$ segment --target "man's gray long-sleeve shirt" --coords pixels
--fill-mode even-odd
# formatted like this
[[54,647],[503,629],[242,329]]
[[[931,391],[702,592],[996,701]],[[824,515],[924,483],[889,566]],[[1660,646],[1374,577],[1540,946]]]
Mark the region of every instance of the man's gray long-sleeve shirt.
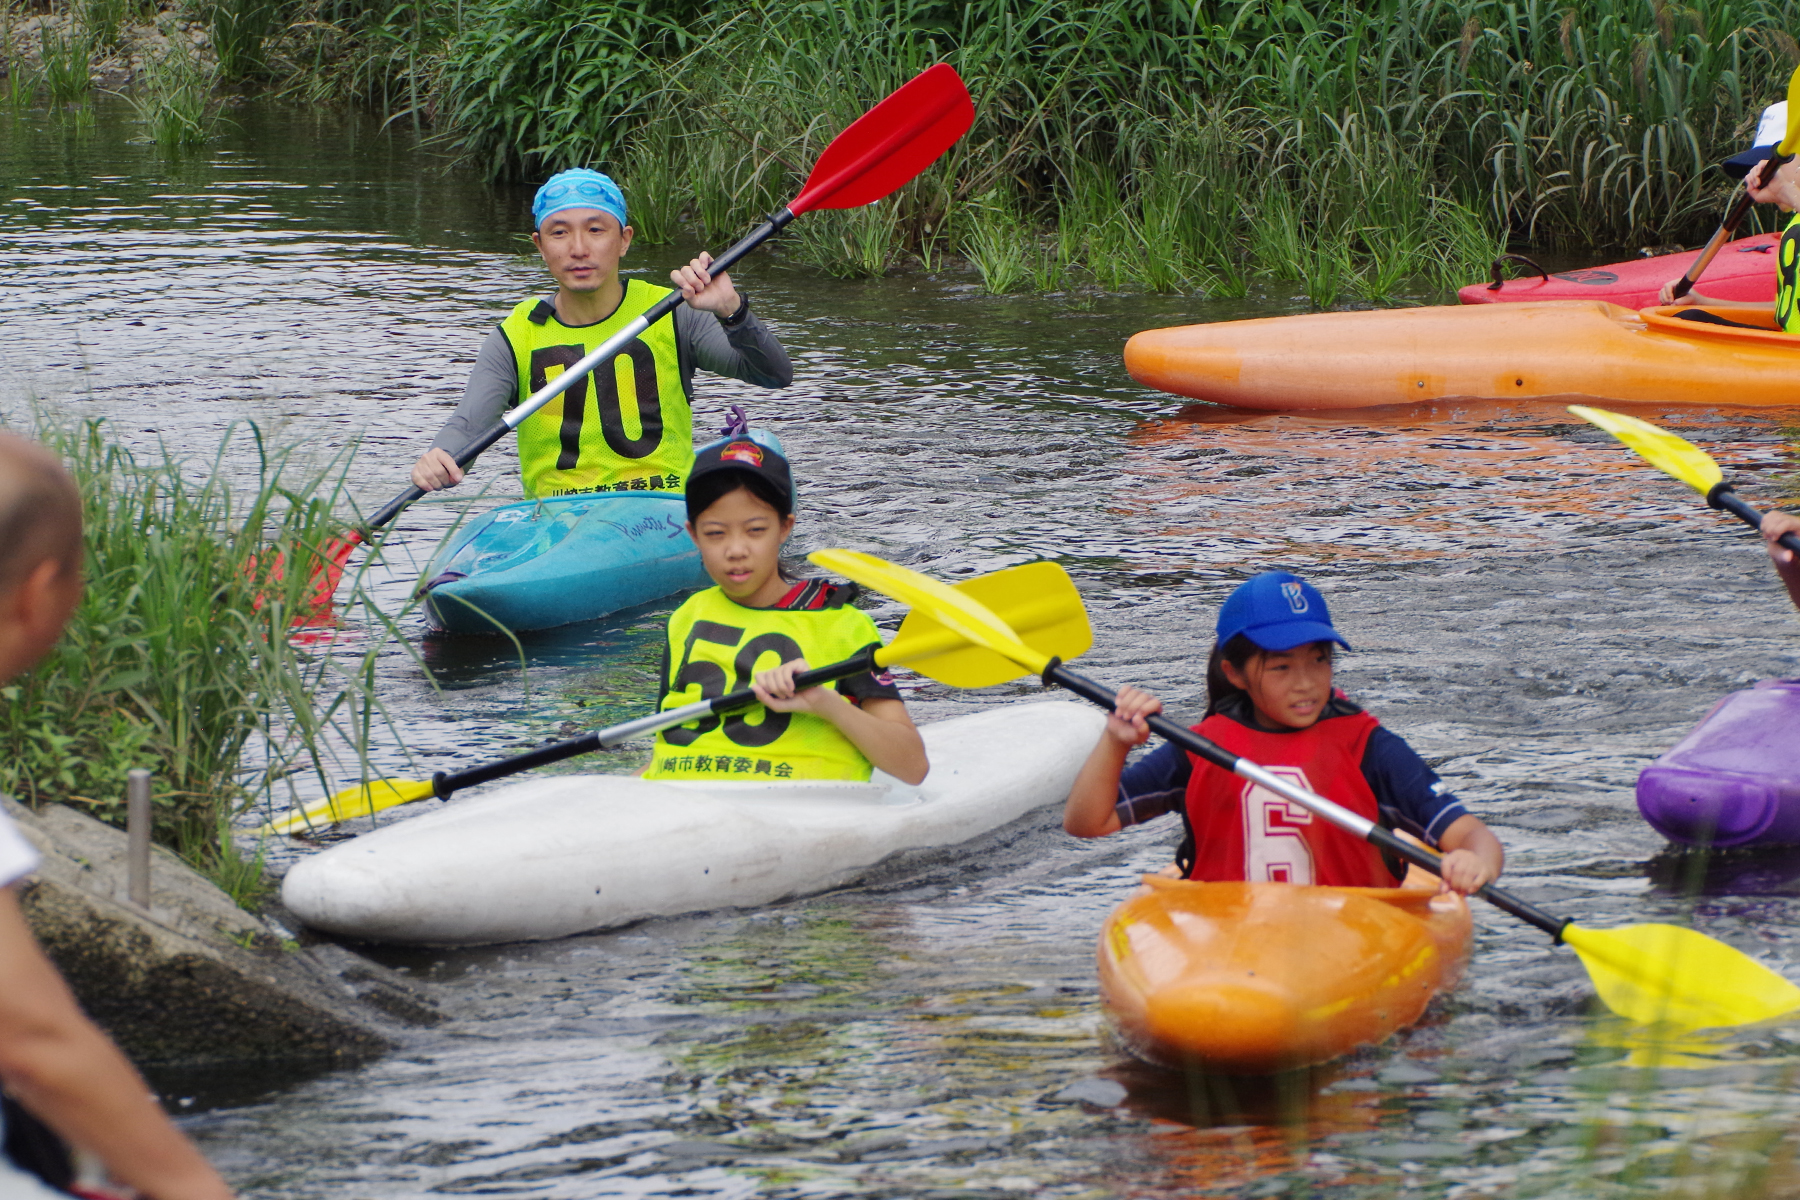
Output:
[[[785,350],[752,310],[735,326],[728,327],[717,316],[682,305],[672,312],[683,388],[691,395],[692,376],[697,367],[766,388],[782,388],[791,383],[793,371]],[[508,409],[520,401],[518,369],[511,344],[497,326],[481,347],[463,395],[454,413],[447,419],[431,445],[454,453],[502,418]]]

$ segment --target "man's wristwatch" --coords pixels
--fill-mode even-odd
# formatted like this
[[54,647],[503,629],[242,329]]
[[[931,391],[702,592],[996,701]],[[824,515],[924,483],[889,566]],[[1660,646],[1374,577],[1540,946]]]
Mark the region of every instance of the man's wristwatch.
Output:
[[722,320],[723,325],[730,329],[742,324],[747,318],[750,306],[750,302],[747,293],[739,291],[740,304],[732,315]]

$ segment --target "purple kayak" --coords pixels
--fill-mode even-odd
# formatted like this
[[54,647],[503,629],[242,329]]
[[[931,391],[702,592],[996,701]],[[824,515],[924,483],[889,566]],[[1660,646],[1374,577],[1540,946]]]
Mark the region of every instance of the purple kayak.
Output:
[[1800,679],[1766,681],[1724,697],[1691,733],[1642,772],[1636,788],[1640,812],[1657,831],[1676,843],[1727,846],[1800,844]]

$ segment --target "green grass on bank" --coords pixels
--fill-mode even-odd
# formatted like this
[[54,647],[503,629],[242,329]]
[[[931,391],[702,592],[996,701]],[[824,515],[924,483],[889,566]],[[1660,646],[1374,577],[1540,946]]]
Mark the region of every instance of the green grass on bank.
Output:
[[[441,141],[494,177],[534,180],[566,165],[596,164],[623,179],[641,237],[665,241],[685,226],[717,245],[790,197],[829,137],[909,77],[938,60],[956,65],[977,100],[976,126],[942,163],[890,200],[858,212],[814,214],[784,239],[789,253],[836,275],[878,275],[900,264],[967,258],[991,291],[1098,286],[1239,295],[1256,279],[1290,281],[1319,305],[1449,287],[1481,276],[1503,240],[1571,253],[1701,241],[1720,213],[1729,186],[1711,164],[1738,148],[1799,59],[1800,0],[1198,0],[750,0],[729,4],[690,0],[463,0],[428,7],[409,0],[163,0],[209,32],[209,69],[230,86],[268,87],[304,101],[361,103]],[[170,144],[201,139],[207,114],[193,103],[196,66],[172,59],[143,72],[147,122]],[[54,96],[81,86],[67,34],[57,32],[34,58],[10,43],[0,53]],[[50,0],[75,5],[69,26],[97,54],[139,0]],[[0,0],[4,13],[23,13],[26,0]]]
[[[231,818],[282,788],[282,780],[312,771],[329,787],[340,769],[333,756],[355,754],[382,720],[373,689],[374,647],[338,654],[330,640],[291,636],[290,618],[304,608],[309,572],[277,569],[343,532],[332,516],[348,463],[308,471],[265,443],[254,425],[229,432],[211,459],[133,452],[116,442],[103,421],[67,423],[43,416],[23,429],[53,448],[74,473],[84,499],[87,587],[62,642],[40,667],[0,691],[0,788],[28,804],[66,803],[112,824],[123,825],[125,774],[138,766],[154,770],[155,837],[243,899],[260,887],[260,855],[245,859],[231,842]],[[222,471],[227,455],[256,455],[262,469],[254,487],[233,489]]]
[[879,274],[901,260],[966,255],[993,290],[1056,289],[1071,281],[1236,295],[1256,276],[1300,281],[1316,302],[1387,298],[1412,277],[1444,287],[1480,276],[1502,236],[1559,249],[1697,241],[1709,233],[1727,189],[1711,163],[1740,146],[1762,103],[1779,95],[1795,62],[1800,9],[1792,0],[1704,4],[1466,0],[1156,3],[1145,0],[979,0],[958,4],[881,0],[587,5],[578,0],[468,0],[444,34],[428,91],[443,136],[494,175],[532,178],[577,162],[613,169],[624,179],[646,236],[665,236],[684,220],[716,243],[788,197],[829,137],[906,78],[940,59],[958,66],[977,101],[977,126],[943,163],[889,202],[856,213],[819,215],[794,230],[799,255],[837,274]]

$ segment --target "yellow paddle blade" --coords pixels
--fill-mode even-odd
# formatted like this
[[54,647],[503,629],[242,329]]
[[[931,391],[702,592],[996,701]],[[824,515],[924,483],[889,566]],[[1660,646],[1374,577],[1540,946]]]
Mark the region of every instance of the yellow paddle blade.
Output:
[[1665,1026],[1645,1026],[1615,1018],[1592,1023],[1586,1028],[1584,1040],[1589,1047],[1628,1051],[1623,1063],[1633,1068],[1667,1070],[1714,1070],[1729,1061],[1732,1051],[1729,1036],[1721,1031],[1682,1029]]
[[1777,148],[1778,153],[1791,156],[1800,150],[1800,67],[1797,67],[1790,80],[1787,92],[1787,127],[1786,134]]
[[1800,988],[1732,947],[1690,929],[1664,924],[1644,924],[1600,931],[1568,926],[1561,937],[1580,956],[1602,1001],[1617,1014],[1640,1024],[1696,1029],[1755,1024],[1800,1009]]
[[[1061,565],[1042,560],[954,584],[954,592],[981,603],[1033,650],[1069,661],[1086,652],[1092,645],[1092,630],[1081,597]],[[1024,671],[1015,661],[984,647],[975,646],[924,609],[915,607],[904,621],[894,641],[879,655],[883,663],[901,663],[924,675],[957,688],[976,688],[996,685],[1019,677]],[[921,657],[919,650],[936,645],[955,648]]]
[[295,809],[266,825],[261,832],[284,835],[310,828],[322,827],[433,796],[434,788],[432,782],[384,779],[346,789],[302,809]]
[[1013,675],[1043,672],[1051,656],[1022,643],[1012,629],[983,603],[925,575],[860,552],[844,550],[819,550],[808,556],[815,564],[898,600],[923,613],[948,630],[1025,668]]
[[1709,455],[1683,438],[1639,419],[1610,411],[1580,406],[1569,406],[1568,411],[1610,433],[1656,468],[1693,487],[1704,496],[1723,480],[1721,469]]

